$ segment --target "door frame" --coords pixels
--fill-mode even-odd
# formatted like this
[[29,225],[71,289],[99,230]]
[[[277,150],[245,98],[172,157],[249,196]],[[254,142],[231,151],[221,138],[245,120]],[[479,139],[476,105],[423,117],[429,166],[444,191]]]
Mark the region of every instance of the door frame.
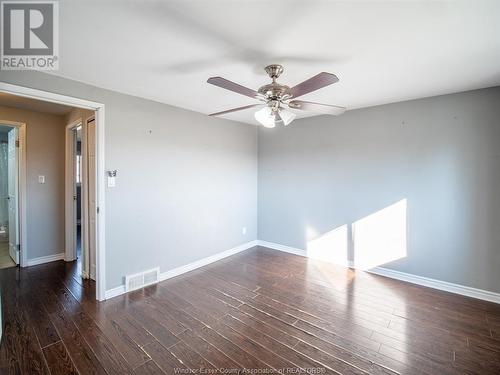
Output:
[[26,202],[27,190],[26,169],[27,171],[26,162],[26,123],[13,121],[1,120],[0,118],[0,124],[18,128],[19,151],[18,162],[18,191],[17,223],[19,236],[20,254],[20,266],[23,267],[27,266],[27,219]]
[[[86,243],[82,248],[85,253],[85,261],[89,279],[95,279],[96,270],[93,266],[91,259],[92,257],[90,236],[91,232],[91,209],[90,211],[91,203],[90,199],[91,195],[90,183],[92,178],[96,187],[97,169],[94,167],[94,174],[92,177],[90,172],[91,170],[89,160],[90,151],[89,142],[89,123],[93,121],[95,122],[95,114],[85,119],[84,124],[82,138],[83,139],[82,146],[83,150],[82,151],[83,172],[85,176],[85,185],[82,184],[82,199],[83,205],[82,216],[86,226],[82,226],[82,238],[85,234]],[[96,139],[96,134],[97,128],[94,131],[94,139]],[[97,202],[95,199],[95,203],[97,206]],[[94,230],[95,236],[97,235]]]
[[[0,92],[8,93],[14,95],[55,103],[81,108],[87,109],[95,111],[96,131],[96,161],[97,165],[96,172],[96,209],[97,211],[96,218],[96,300],[105,300],[106,282],[105,269],[105,253],[106,249],[105,234],[105,136],[105,105],[101,103],[91,101],[64,95],[17,85],[0,82]],[[27,252],[26,250],[21,252],[27,258]],[[26,226],[24,226],[22,231],[26,231]]]
[[81,118],[80,118],[66,125],[65,132],[65,261],[72,261],[76,259],[76,211],[74,208],[74,200],[75,186],[76,182],[74,181],[75,175],[75,170],[74,165],[75,161],[74,157],[76,149],[75,148],[75,140],[73,132],[74,132],[75,128],[82,124]]

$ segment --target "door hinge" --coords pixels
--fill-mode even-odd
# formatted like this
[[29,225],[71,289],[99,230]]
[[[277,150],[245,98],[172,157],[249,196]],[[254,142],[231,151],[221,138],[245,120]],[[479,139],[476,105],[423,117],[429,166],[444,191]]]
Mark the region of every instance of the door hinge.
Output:
[[21,248],[20,244],[17,244],[17,251],[19,251],[20,253]]
[[97,207],[96,210],[97,214],[99,214],[99,207]]
[[15,145],[18,149],[20,147],[20,143],[19,140],[17,140],[15,141]]

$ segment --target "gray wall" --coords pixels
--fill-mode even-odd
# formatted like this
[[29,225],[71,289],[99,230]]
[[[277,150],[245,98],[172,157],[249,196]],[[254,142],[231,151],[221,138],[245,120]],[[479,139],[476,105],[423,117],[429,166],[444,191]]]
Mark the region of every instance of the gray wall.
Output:
[[349,111],[340,117],[323,116],[299,120],[285,128],[259,129],[258,235],[259,239],[303,249],[307,248],[308,242],[340,226],[352,223],[403,199],[407,199],[407,257],[382,265],[395,270],[493,291],[500,292],[500,111],[500,88],[493,88]]
[[[16,84],[100,102],[106,104],[106,170],[118,169],[117,186],[106,190],[106,290],[123,284],[123,275],[159,266],[163,272],[256,239],[257,229],[257,131],[255,127],[207,116],[142,99],[113,92],[46,74],[29,71],[0,71],[0,81]],[[244,226],[248,229],[246,235],[241,234]]]
[[[64,249],[64,187],[65,121],[63,116],[7,107],[2,107],[0,102],[0,120],[16,121],[26,123],[27,200],[26,204],[27,214],[27,237],[28,259],[63,253]],[[45,184],[38,184],[38,175],[45,175]]]

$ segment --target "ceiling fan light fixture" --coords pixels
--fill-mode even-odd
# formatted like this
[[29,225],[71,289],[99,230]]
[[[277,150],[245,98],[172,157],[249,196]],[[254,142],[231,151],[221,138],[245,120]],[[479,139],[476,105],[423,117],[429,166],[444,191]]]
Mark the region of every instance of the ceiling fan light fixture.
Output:
[[286,109],[281,108],[279,111],[279,115],[285,126],[289,125],[295,118],[296,116],[296,114]]
[[255,112],[254,116],[257,121],[265,127],[270,128],[274,128],[276,120],[275,119],[275,115],[271,107],[265,106],[265,107],[256,112]]
[[292,87],[287,86],[277,82],[277,78],[283,73],[283,66],[277,64],[273,64],[266,67],[265,69],[272,82],[259,88],[257,91],[246,87],[218,76],[209,78],[206,83],[255,99],[259,100],[262,104],[253,104],[209,114],[211,116],[217,116],[239,111],[265,104],[265,107],[254,114],[256,120],[265,127],[272,128],[278,123],[282,122],[286,126],[290,124],[297,115],[288,109],[305,111],[318,114],[339,115],[345,112],[346,108],[338,106],[298,100],[296,98],[330,85],[339,81],[338,77],[334,74],[326,72],[322,72]]

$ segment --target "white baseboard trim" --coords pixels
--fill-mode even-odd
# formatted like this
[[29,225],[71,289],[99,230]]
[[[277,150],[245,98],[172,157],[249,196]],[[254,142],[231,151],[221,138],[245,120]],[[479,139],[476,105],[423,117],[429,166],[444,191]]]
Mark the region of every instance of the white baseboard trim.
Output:
[[162,281],[182,274],[204,266],[217,261],[253,247],[258,245],[258,241],[251,241],[230,249],[196,261],[180,267],[178,267],[160,274],[160,281]]
[[[258,245],[258,241],[254,240],[256,241],[251,241],[230,249],[182,266],[173,269],[160,274],[159,281],[163,281],[188,272],[225,258],[243,251]],[[108,299],[118,296],[125,293],[125,285],[122,285],[106,291],[105,298]]]
[[[305,257],[309,257],[306,250],[301,249],[288,246],[270,242],[259,240],[257,241],[259,246],[266,247],[271,249],[285,252]],[[344,262],[334,263],[340,266],[343,266],[351,268],[354,266],[352,261],[348,261]],[[323,259],[318,259],[321,260]],[[325,261],[327,260],[322,260]]]
[[[479,299],[500,304],[500,293],[493,292],[465,286],[458,284],[443,281],[397,271],[382,267],[377,267],[363,271],[383,276],[402,281],[448,292]],[[265,241],[257,240],[258,245],[272,249],[282,251],[301,256],[307,257],[307,253],[305,250]],[[352,261],[348,261],[348,267],[352,268],[356,268]]]
[[479,299],[500,304],[500,293],[493,292],[479,289],[439,280],[393,270],[381,267],[375,267],[375,268],[367,270],[367,272],[419,285],[452,293],[459,294],[465,296]]
[[119,286],[114,288],[106,291],[105,295],[105,299],[109,299],[120,295],[125,293],[125,285],[121,285]]
[[260,246],[265,247],[297,255],[307,257],[307,253],[306,250],[301,249],[288,246],[270,242],[259,240],[257,242],[259,247]]
[[52,255],[29,259],[27,261],[27,266],[33,266],[41,264],[65,259],[65,253],[63,252],[61,253]]

